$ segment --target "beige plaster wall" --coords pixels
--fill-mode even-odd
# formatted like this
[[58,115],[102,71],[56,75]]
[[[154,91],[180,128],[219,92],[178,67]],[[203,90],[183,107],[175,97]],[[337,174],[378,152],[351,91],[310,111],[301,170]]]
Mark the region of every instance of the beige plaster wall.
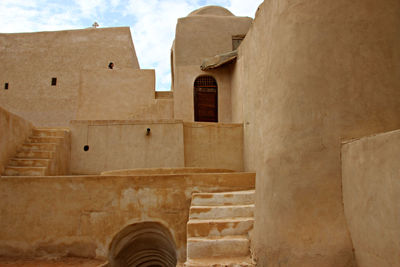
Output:
[[141,120],[152,119],[173,119],[173,99],[155,99],[155,70],[116,69],[116,70],[103,69],[105,70],[86,70],[82,71],[79,89],[79,95],[78,108],[76,120],[123,120],[136,118]]
[[304,0],[290,1],[266,0],[258,12],[253,25],[240,49],[234,77],[232,85],[233,121],[244,122],[244,170],[257,172],[255,233],[253,243],[254,251],[260,266],[354,266],[352,246],[343,211],[341,187],[341,168],[340,153],[341,141],[374,133],[400,128],[400,27],[400,2],[391,0],[375,1],[358,0],[352,1]]
[[24,141],[31,134],[33,125],[29,122],[20,117],[15,115],[0,107],[0,177],[4,170],[4,169],[8,162],[9,158],[13,157],[16,153],[17,149]]
[[223,168],[238,171],[243,171],[243,124],[226,124],[204,123],[191,123],[187,122],[183,124],[184,136],[185,167],[190,167]]
[[[161,121],[157,122],[147,121],[71,121],[71,174],[98,174],[104,171],[139,168],[182,167],[184,167],[184,147],[183,126],[181,122],[169,121]],[[84,152],[83,147],[89,144],[89,151]],[[151,128],[150,135],[146,135],[147,128]]]
[[200,67],[204,58],[215,56],[215,55],[232,51],[232,36],[246,34],[252,22],[252,18],[244,17],[214,15],[203,14],[203,15],[188,16],[183,18],[179,18],[177,23],[175,35],[174,48],[175,66],[186,66],[195,65]]
[[144,98],[141,102],[148,102],[148,105],[138,105],[138,108],[133,112],[129,113],[129,119],[140,120],[170,120],[174,119],[174,98],[168,99],[152,99],[151,101],[147,101]]
[[0,256],[57,256],[61,255],[106,258],[109,246],[114,236],[125,227],[134,223],[146,221],[153,221],[161,223],[170,230],[175,242],[179,261],[184,262],[186,258],[186,225],[188,218],[191,196],[192,192],[213,192],[246,190],[254,188],[255,175],[251,173],[216,173],[212,174],[195,174],[136,176],[77,176],[6,178],[0,179],[0,211],[2,215],[0,222]]
[[[84,69],[106,69],[110,61],[115,62],[116,68],[123,69],[127,68],[140,69],[136,56],[129,28],[124,26],[123,28],[111,28],[75,30],[69,31],[8,34],[0,34],[0,61],[4,63],[0,67],[0,105],[13,112],[31,121],[37,126],[67,126],[69,121],[76,118],[78,105],[80,72]],[[57,86],[51,86],[51,77],[57,77]],[[9,89],[4,91],[4,85],[8,81]]]
[[[71,121],[71,174],[97,174],[108,171],[141,168],[173,168],[190,167],[234,170],[239,171],[243,170],[243,124],[188,123],[184,123],[180,121],[120,121]],[[84,151],[84,145],[89,145],[89,151]],[[147,128],[151,128],[150,135],[146,135]]]
[[174,95],[174,115],[176,119],[181,119],[187,121],[194,121],[193,89],[195,80],[198,76],[205,75],[210,75],[214,77],[218,84],[218,118],[219,122],[231,123],[231,115],[230,74],[229,67],[222,67],[218,69],[209,71],[201,71],[200,66],[205,58],[232,51],[232,36],[246,34],[252,22],[252,18],[230,16],[216,9],[217,15],[214,14],[212,9],[207,8],[202,10],[201,15],[191,15],[187,17],[179,19],[177,24],[174,44],[172,50],[173,87]]
[[399,161],[400,155],[400,130],[365,138],[345,144],[342,149],[343,200],[346,218],[348,223],[354,247],[357,261],[359,267],[383,267],[400,266],[399,252],[400,248],[400,213],[400,181],[399,177],[400,169]]
[[70,173],[71,151],[71,133],[69,129],[65,129],[65,131],[63,135],[63,138],[58,144],[55,151],[55,156],[51,163],[49,167],[49,174],[47,174],[53,176],[62,175],[69,175]]

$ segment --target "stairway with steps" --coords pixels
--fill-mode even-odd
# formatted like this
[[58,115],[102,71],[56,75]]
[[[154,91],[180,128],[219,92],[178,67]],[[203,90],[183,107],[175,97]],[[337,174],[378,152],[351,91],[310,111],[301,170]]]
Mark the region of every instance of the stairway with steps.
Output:
[[184,267],[203,267],[207,266],[220,267],[228,267],[255,266],[251,258],[249,232],[253,229],[254,219],[254,190],[245,191],[218,193],[193,193],[192,200],[187,227],[187,260]]
[[[18,150],[14,158],[10,159],[6,167],[2,176],[35,176],[58,175],[65,174],[67,168],[64,163],[60,164],[69,154],[69,129],[50,129],[33,129],[32,134]],[[70,161],[66,158],[66,162]]]

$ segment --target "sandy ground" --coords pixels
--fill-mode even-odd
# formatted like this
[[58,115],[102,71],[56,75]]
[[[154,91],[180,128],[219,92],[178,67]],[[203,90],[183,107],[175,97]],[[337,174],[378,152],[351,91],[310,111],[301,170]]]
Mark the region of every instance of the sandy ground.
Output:
[[88,267],[96,267],[104,263],[104,261],[96,260],[92,259],[74,258],[64,258],[51,260],[37,259],[20,259],[4,258],[0,257],[0,267],[57,267],[69,267],[73,266]]

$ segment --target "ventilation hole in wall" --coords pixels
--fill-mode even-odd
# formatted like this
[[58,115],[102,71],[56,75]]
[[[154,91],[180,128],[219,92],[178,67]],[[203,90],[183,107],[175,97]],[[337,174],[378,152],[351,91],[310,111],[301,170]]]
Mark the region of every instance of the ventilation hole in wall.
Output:
[[54,86],[56,86],[57,82],[57,78],[55,77],[53,77],[51,81],[51,85]]
[[9,87],[9,83],[5,83],[4,89],[7,90],[8,90]]
[[85,152],[88,151],[89,151],[89,145],[85,145],[83,149]]

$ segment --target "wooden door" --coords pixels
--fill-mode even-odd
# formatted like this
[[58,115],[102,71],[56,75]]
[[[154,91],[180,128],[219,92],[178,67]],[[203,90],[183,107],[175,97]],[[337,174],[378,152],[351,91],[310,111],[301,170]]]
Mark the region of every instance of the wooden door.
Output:
[[202,76],[197,78],[194,84],[194,105],[195,121],[206,122],[218,122],[218,89],[216,81],[213,77],[209,76]]

